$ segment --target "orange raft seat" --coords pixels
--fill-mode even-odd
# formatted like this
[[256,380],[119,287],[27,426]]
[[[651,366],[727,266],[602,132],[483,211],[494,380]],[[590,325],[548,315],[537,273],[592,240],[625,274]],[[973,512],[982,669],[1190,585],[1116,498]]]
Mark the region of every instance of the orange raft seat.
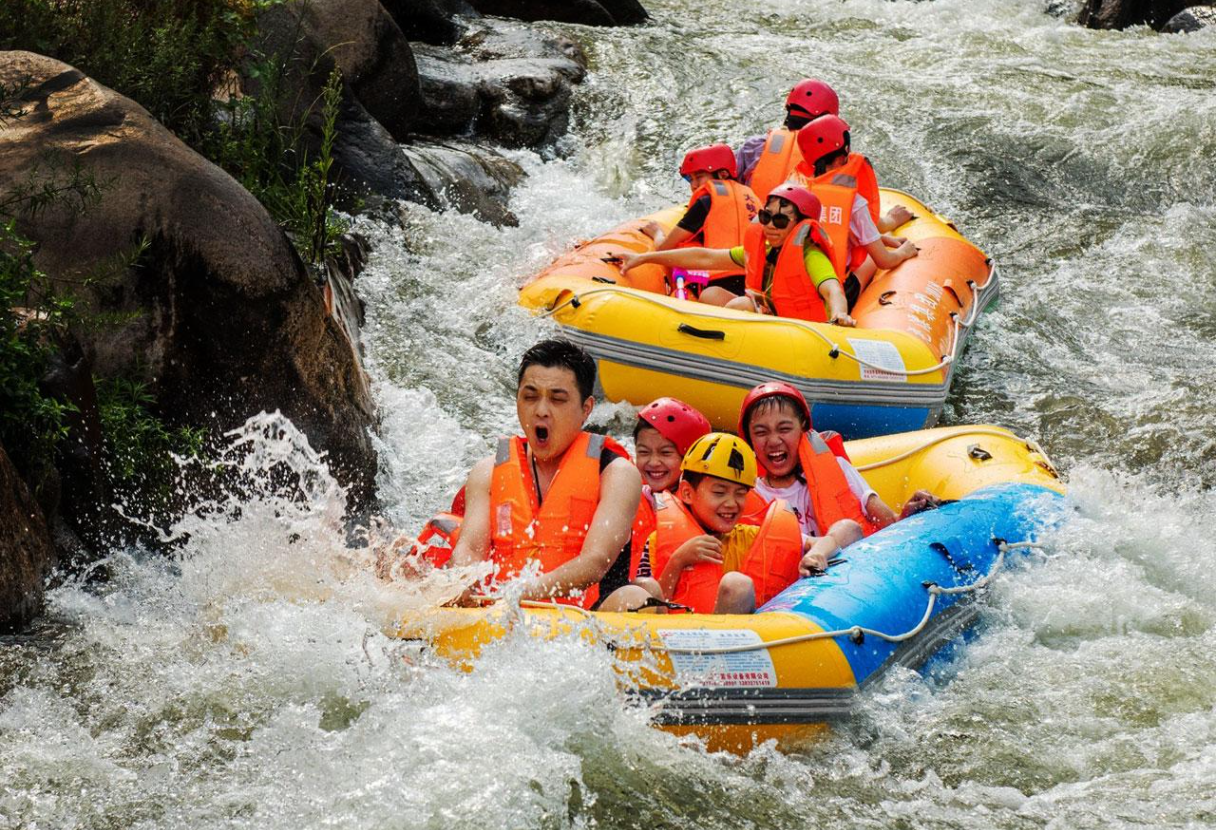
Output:
[[581,344],[598,360],[600,385],[608,399],[641,405],[653,399],[659,389],[700,409],[717,428],[733,428],[745,393],[757,383],[779,379],[795,385],[811,403],[815,425],[855,439],[934,426],[947,396],[954,366],[981,311],[998,296],[999,285],[994,262],[959,233],[953,224],[908,194],[890,189],[881,189],[882,211],[901,203],[916,217],[893,233],[912,239],[920,255],[875,276],[851,310],[858,326],[849,328],[720,308],[668,296],[666,268],[651,263],[621,275],[620,256],[653,250],[655,244],[642,228],[649,219],[670,230],[683,214],[680,205],[627,223],[559,257],[521,289],[520,304],[554,319],[567,337]]

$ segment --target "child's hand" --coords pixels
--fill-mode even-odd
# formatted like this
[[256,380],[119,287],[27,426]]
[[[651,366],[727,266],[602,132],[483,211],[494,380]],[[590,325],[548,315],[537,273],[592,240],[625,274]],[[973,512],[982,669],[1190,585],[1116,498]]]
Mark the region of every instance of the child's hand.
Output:
[[673,560],[677,562],[684,568],[705,562],[723,564],[722,543],[711,535],[699,535],[682,544],[673,554]]
[[886,217],[891,228],[897,228],[914,218],[913,214],[908,208],[903,205],[895,205],[887,212]]
[[843,312],[833,314],[829,322],[831,324],[846,327],[856,327],[856,321],[849,313]]
[[824,551],[816,549],[813,549],[806,553],[802,558],[799,564],[799,572],[801,577],[808,577],[815,571],[823,571],[827,569],[828,559]]
[[899,245],[895,250],[895,253],[904,259],[908,259],[917,256],[918,251],[913,242],[906,240]]
[[663,229],[656,221],[648,221],[643,226],[641,230],[653,240],[657,245],[663,239],[664,235]]

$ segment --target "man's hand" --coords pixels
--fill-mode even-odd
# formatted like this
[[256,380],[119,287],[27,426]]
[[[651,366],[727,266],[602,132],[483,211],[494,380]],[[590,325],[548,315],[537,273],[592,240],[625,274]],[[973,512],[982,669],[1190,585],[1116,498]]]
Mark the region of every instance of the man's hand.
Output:
[[664,230],[657,222],[649,220],[641,227],[642,232],[649,236],[657,245],[661,242],[665,236]]
[[832,315],[829,321],[830,324],[846,327],[856,327],[856,320],[848,313],[844,312],[840,312]]

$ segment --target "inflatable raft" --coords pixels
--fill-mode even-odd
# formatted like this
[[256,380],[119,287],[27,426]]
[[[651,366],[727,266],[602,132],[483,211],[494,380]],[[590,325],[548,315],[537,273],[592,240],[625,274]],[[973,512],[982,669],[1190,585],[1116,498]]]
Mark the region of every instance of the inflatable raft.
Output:
[[555,261],[521,290],[520,304],[554,320],[566,335],[597,357],[600,386],[608,399],[642,405],[655,398],[657,388],[698,408],[719,428],[733,429],[745,391],[766,380],[784,380],[798,387],[812,406],[814,422],[821,430],[835,430],[852,439],[934,426],[948,393],[955,363],[980,312],[998,296],[998,280],[992,260],[958,233],[953,224],[904,192],[881,189],[882,212],[899,203],[908,207],[917,217],[893,233],[912,239],[919,249],[918,256],[876,276],[851,310],[859,325],[853,329],[724,309],[666,296],[664,268],[649,263],[621,276],[614,257],[655,248],[641,227],[652,219],[669,231],[679,220],[684,208],[675,207],[622,226],[579,247]]
[[656,725],[673,732],[699,734],[711,747],[744,750],[772,737],[788,749],[850,711],[855,694],[895,665],[917,668],[978,618],[978,597],[1007,557],[1023,553],[1061,514],[1064,488],[1055,469],[1036,445],[998,427],[951,427],[846,443],[853,462],[889,505],[901,505],[915,489],[926,489],[951,502],[938,509],[905,519],[843,550],[823,576],[800,580],[752,615],[599,613],[545,603],[525,603],[525,609],[500,603],[481,609],[436,609],[401,620],[396,636],[422,642],[447,658],[468,664],[485,646],[517,628],[545,638],[575,633],[613,651],[627,695],[648,708]]

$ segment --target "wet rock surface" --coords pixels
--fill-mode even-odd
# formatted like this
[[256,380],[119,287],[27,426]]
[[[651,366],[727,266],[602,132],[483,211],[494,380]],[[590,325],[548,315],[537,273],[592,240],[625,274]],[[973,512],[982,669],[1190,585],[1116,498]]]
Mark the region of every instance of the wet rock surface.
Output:
[[37,502],[11,462],[3,447],[0,447],[0,632],[22,627],[41,611],[44,581],[56,563],[56,554],[47,523]]
[[314,447],[329,453],[337,478],[349,486],[356,502],[372,498],[377,459],[368,434],[376,419],[367,381],[341,326],[327,311],[322,290],[266,210],[228,175],[185,146],[133,102],[96,83],[65,64],[29,52],[0,53],[0,83],[30,82],[19,103],[28,113],[0,128],[0,191],[22,182],[36,161],[55,154],[65,165],[78,161],[105,186],[100,205],[80,215],[53,208],[21,223],[20,230],[39,245],[38,266],[52,276],[77,272],[82,264],[114,259],[146,239],[147,247],[136,267],[82,295],[92,311],[128,320],[121,325],[81,333],[83,347],[93,359],[95,374],[143,381],[155,397],[158,413],[171,425],[203,426],[217,432],[234,427],[261,410],[281,410],[307,434]]
[[1162,27],[1177,14],[1188,7],[1198,5],[1187,0],[1087,0],[1077,17],[1078,24],[1097,29],[1123,29],[1130,26],[1147,24],[1155,28]]
[[1164,33],[1186,33],[1200,30],[1208,27],[1216,27],[1216,9],[1212,6],[1193,6],[1176,14],[1159,30]]
[[524,179],[524,172],[518,165],[495,151],[461,139],[419,141],[404,147],[404,151],[443,206],[474,215],[483,220],[498,225],[516,225],[516,218],[507,207],[511,188]]

